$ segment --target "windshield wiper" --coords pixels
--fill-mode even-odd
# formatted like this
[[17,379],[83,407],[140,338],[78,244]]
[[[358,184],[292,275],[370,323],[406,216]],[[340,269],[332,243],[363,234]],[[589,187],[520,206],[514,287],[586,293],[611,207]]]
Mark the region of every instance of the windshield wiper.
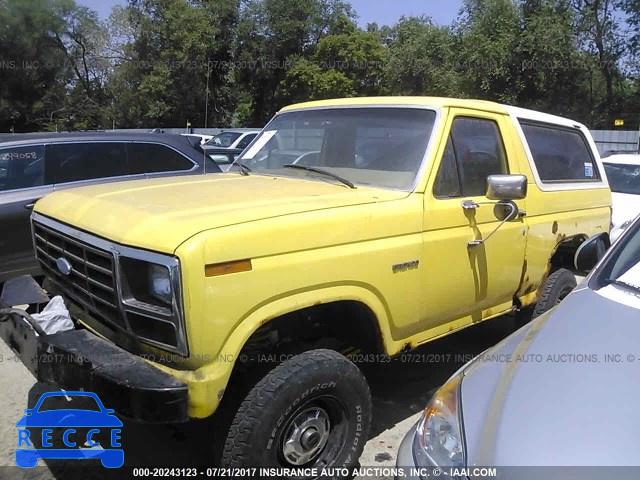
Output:
[[252,169],[238,160],[236,160],[232,163],[230,168],[234,166],[234,165],[239,167],[241,175],[248,176],[249,174],[248,172],[252,171]]
[[285,164],[281,166],[284,168],[291,168],[309,171],[327,176],[332,178],[344,184],[353,189],[356,189],[356,187],[353,183],[346,179],[340,176],[328,171],[319,168],[302,165],[294,164]]
[[605,283],[610,285],[611,284],[618,286],[625,290],[633,292],[636,296],[640,294],[640,286],[629,283],[624,281],[611,279],[609,279],[605,281]]

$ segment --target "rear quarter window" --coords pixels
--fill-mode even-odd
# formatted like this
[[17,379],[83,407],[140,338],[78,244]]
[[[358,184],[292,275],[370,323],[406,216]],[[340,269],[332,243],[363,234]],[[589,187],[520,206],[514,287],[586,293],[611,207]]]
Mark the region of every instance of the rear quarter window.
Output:
[[520,120],[520,124],[531,153],[540,180],[544,183],[600,182],[601,175],[591,150],[584,135],[580,130],[553,125],[529,122]]
[[132,143],[128,145],[130,166],[132,174],[144,174],[151,173],[187,171],[195,167],[195,163],[177,151],[165,145],[149,143]]

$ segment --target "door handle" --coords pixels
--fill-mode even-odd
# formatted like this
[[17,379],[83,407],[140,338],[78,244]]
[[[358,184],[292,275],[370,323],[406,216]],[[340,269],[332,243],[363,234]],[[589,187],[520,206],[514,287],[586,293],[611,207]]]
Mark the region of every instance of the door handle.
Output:
[[24,208],[29,210],[34,208],[35,204],[35,202],[34,202],[24,205]]
[[[472,210],[477,208],[481,205],[502,205],[508,208],[509,212],[491,232],[484,238],[467,242],[468,247],[473,247],[484,244],[495,232],[507,222],[512,220],[517,217],[526,215],[526,212],[519,210],[517,206],[513,201],[483,202],[476,202],[472,200],[462,201],[462,208],[466,210]],[[524,215],[521,214],[522,211]]]

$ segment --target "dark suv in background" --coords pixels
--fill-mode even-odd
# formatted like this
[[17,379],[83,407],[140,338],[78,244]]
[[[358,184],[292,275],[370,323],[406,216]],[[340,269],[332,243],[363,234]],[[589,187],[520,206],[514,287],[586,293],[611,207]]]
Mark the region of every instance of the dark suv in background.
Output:
[[31,238],[29,217],[36,201],[52,191],[98,183],[165,176],[216,173],[221,171],[217,164],[204,154],[201,148],[186,137],[178,135],[99,133],[35,134],[4,136],[0,138],[0,275],[0,284],[13,276],[25,274],[38,275],[39,271],[34,255]]

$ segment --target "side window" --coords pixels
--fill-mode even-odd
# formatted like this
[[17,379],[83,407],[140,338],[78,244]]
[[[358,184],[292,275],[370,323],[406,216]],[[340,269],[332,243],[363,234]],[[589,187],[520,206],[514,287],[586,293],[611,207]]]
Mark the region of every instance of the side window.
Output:
[[47,146],[47,166],[52,170],[54,183],[65,183],[85,180],[123,176],[128,174],[126,151],[124,143],[112,142],[88,142],[84,143],[52,144]]
[[243,149],[247,147],[251,141],[255,138],[257,134],[249,134],[247,135],[241,139],[236,148],[241,149]]
[[140,174],[162,172],[184,171],[192,169],[196,164],[180,153],[167,146],[159,144],[143,143],[132,143],[128,145],[129,151],[129,161],[132,174]]
[[44,149],[44,145],[33,145],[35,146],[15,147],[0,149],[0,191],[26,188],[40,186],[45,183],[45,172]]
[[449,136],[434,186],[434,196],[438,198],[457,197],[461,196],[460,184],[457,164],[452,141],[450,136]]
[[580,130],[544,124],[527,123],[521,121],[521,126],[534,161],[540,180],[545,183],[599,181],[601,177],[588,144]]
[[434,187],[434,193],[435,197],[485,196],[486,192],[486,180],[489,175],[508,173],[507,161],[503,142],[496,122],[486,119],[463,117],[458,117],[454,120]]

